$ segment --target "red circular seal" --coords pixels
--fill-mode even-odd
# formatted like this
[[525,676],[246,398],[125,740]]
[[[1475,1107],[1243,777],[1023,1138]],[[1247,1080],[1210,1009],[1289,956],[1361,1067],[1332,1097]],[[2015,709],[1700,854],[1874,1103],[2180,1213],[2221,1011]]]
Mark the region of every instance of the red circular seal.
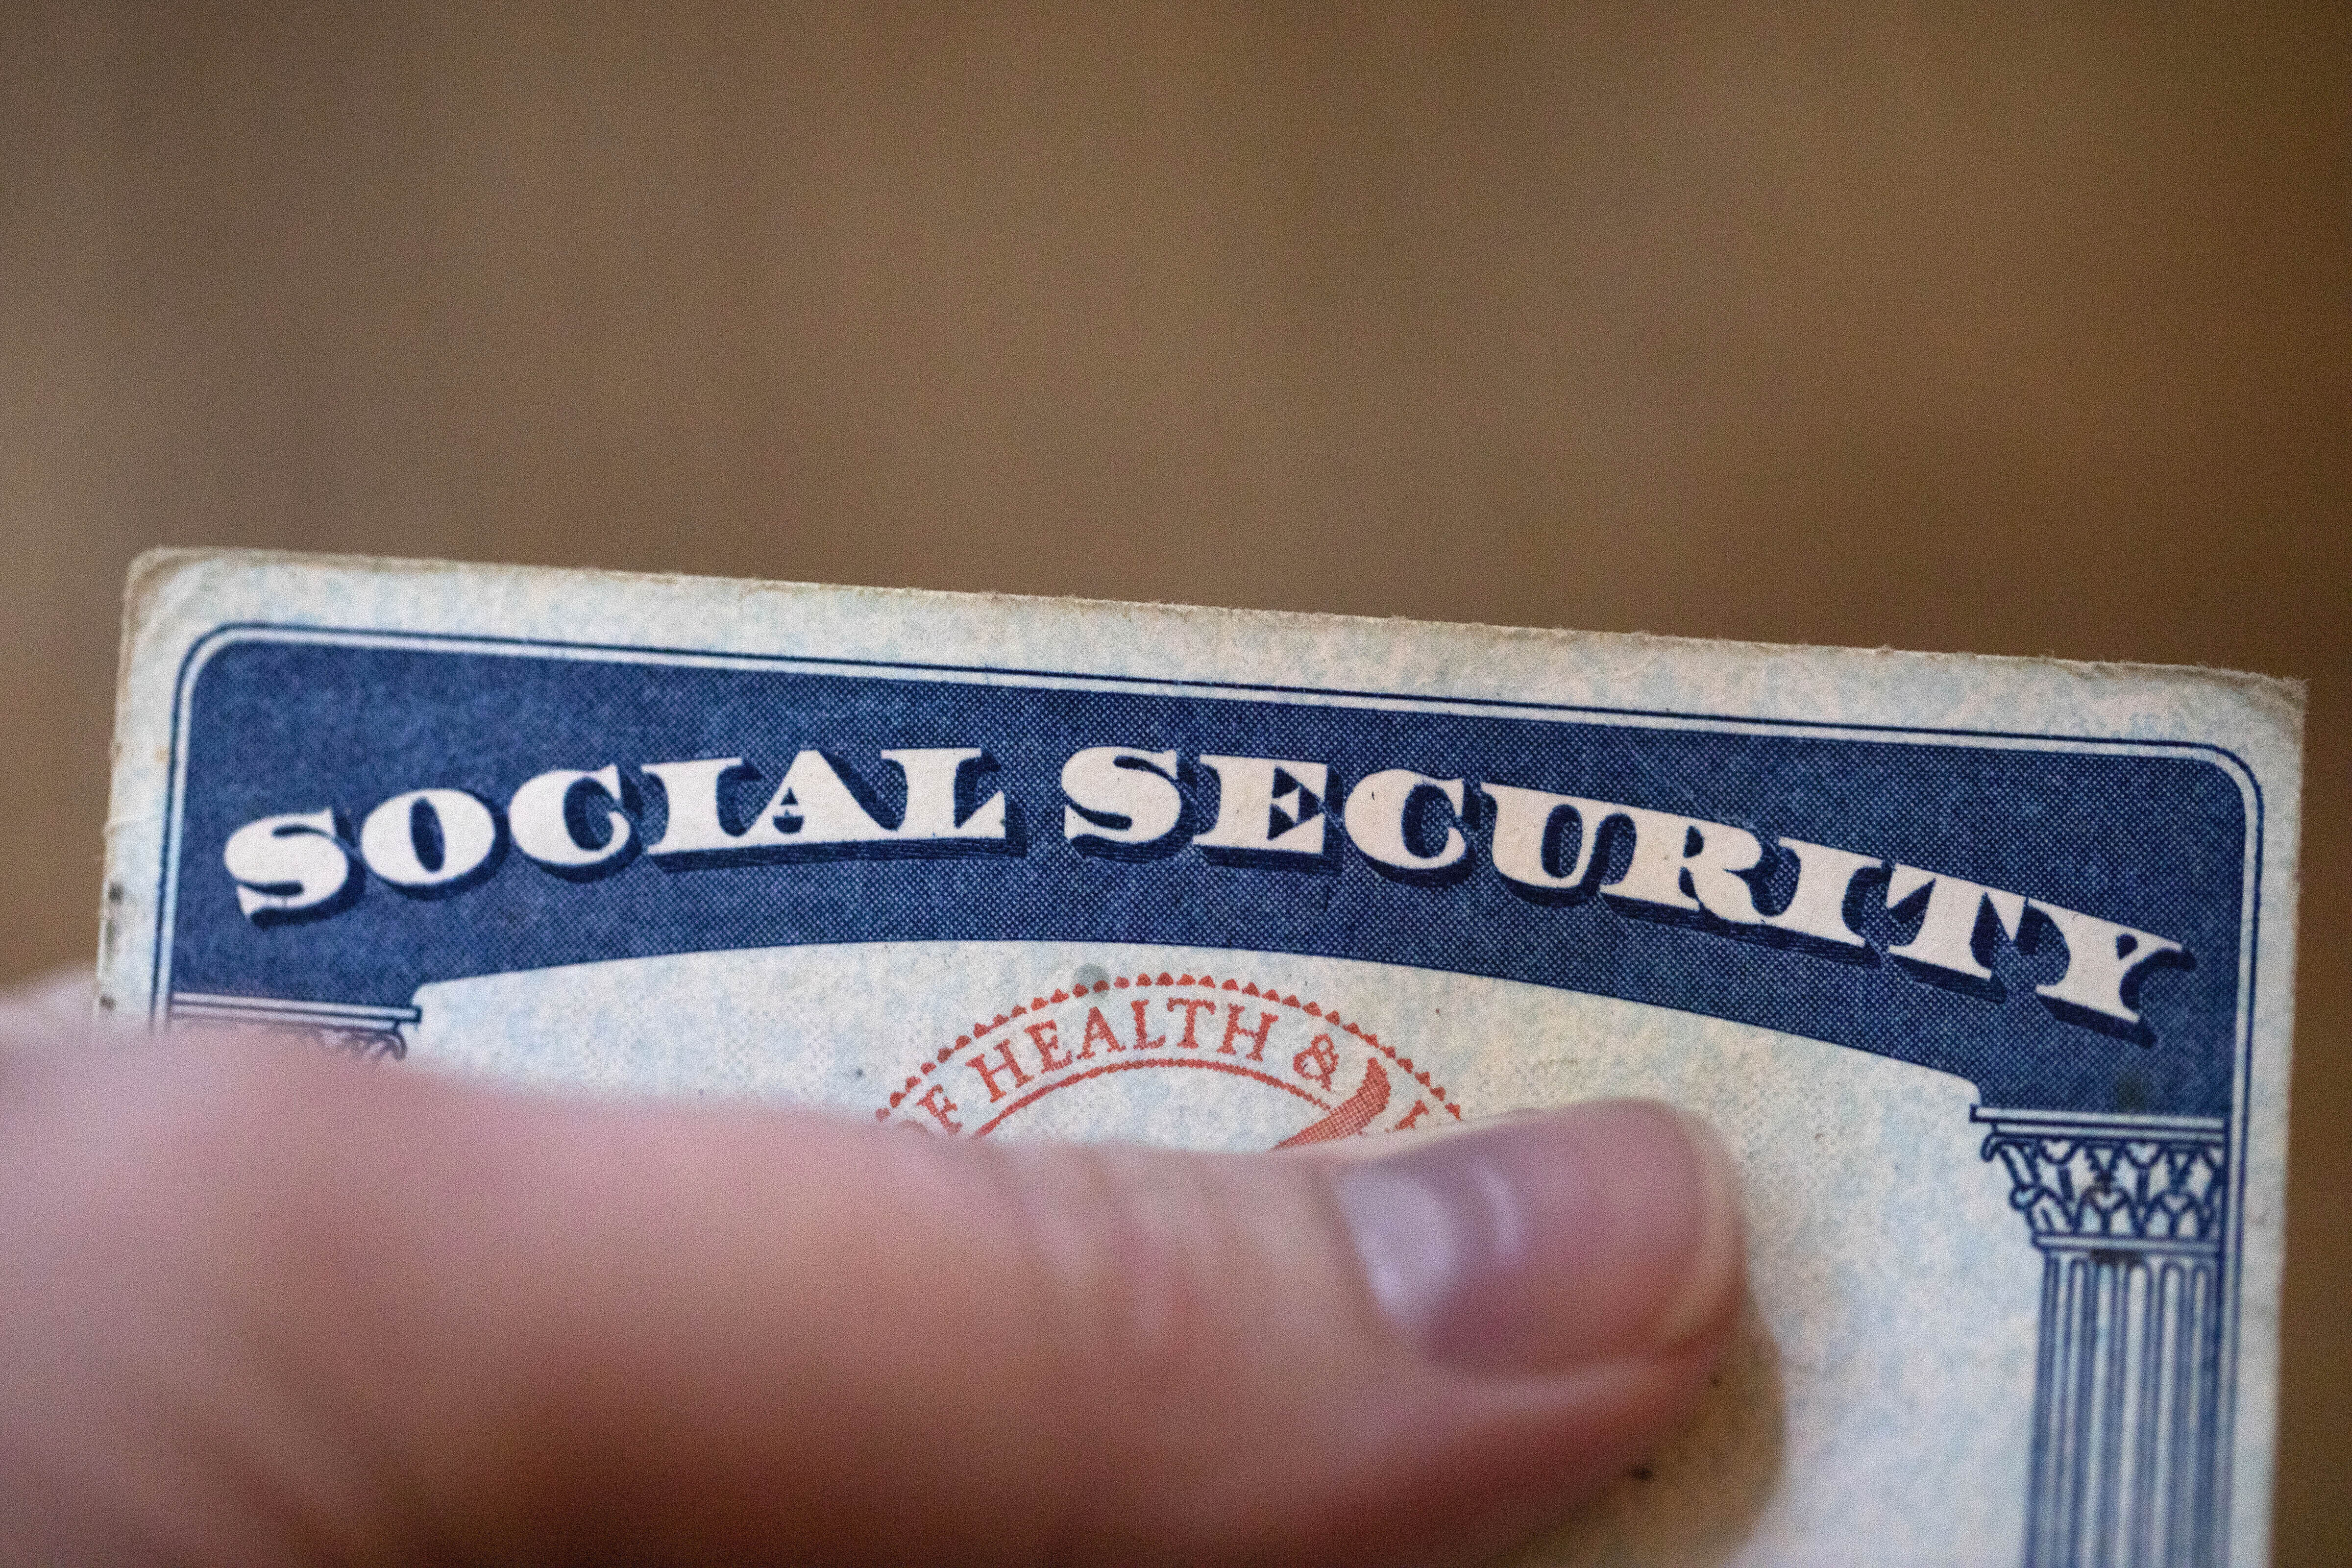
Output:
[[1234,977],[1163,972],[1076,981],[1012,1006],[922,1059],[875,1113],[876,1119],[954,1136],[984,1137],[1013,1129],[1020,1133],[1286,1147],[1426,1124],[1433,1116],[1460,1121],[1465,1113],[1433,1073],[1360,1024],[1316,1001]]

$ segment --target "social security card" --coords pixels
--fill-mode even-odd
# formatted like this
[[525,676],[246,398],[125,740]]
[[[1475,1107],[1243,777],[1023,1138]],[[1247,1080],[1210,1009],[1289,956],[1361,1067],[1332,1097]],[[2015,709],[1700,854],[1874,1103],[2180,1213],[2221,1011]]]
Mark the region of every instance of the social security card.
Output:
[[299,1031],[389,1065],[614,1091],[780,1097],[943,1138],[1105,1138],[1246,1150],[1384,1134],[1605,1094],[1661,1095],[1713,1119],[1747,1172],[1753,1302],[1704,1415],[1668,1450],[1530,1553],[1540,1563],[2260,1564],[2265,1558],[2274,1401],[2299,788],[2300,689],[2217,672],[1727,644],[1213,610],[229,552],[162,552],[134,569],[123,652],[100,1005],[159,1027],[209,1020]]

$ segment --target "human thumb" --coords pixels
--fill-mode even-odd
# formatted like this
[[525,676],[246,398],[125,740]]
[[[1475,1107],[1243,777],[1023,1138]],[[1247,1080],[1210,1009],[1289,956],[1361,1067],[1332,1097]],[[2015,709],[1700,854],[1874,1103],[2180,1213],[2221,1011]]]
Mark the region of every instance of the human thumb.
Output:
[[1622,1100],[1520,1117],[1393,1149],[1255,1155],[978,1143],[856,1125],[815,1111],[541,1098],[335,1061],[305,1047],[184,1038],[148,1047],[19,1052],[0,1106],[0,1555],[279,1562],[343,1558],[648,1562],[1405,1563],[1472,1558],[1538,1527],[1629,1465],[1693,1404],[1732,1320],[1740,1271],[1738,1205],[1728,1164],[1711,1132],[1663,1105]]

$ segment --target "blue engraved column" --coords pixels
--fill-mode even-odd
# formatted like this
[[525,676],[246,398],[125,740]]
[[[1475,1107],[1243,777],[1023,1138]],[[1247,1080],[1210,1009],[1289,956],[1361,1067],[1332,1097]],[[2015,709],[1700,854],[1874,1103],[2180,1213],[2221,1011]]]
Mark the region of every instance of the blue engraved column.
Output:
[[2225,1209],[2226,1123],[2214,1118],[2103,1115],[1979,1108],[1973,1118],[1990,1126],[1981,1154],[2006,1166],[2011,1194],[2044,1258],[2024,1563],[2027,1568],[2162,1568],[2217,1562],[2222,1541],[2218,1459],[2221,1246]]

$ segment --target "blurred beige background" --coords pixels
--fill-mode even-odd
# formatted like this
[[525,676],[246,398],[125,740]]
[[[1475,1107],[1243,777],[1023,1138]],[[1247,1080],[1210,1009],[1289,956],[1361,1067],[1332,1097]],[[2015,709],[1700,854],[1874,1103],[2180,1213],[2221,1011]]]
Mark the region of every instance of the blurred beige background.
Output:
[[2352,851],[2344,808],[2352,724],[2352,12],[2342,6],[1947,5],[905,7],[46,5],[0,6],[0,775],[6,888],[0,980],[87,958],[92,944],[118,584],[131,556],[153,543],[231,543],[1300,608],[1785,640],[2210,663],[2313,680],[2278,1556],[2290,1568],[2352,1563]]

